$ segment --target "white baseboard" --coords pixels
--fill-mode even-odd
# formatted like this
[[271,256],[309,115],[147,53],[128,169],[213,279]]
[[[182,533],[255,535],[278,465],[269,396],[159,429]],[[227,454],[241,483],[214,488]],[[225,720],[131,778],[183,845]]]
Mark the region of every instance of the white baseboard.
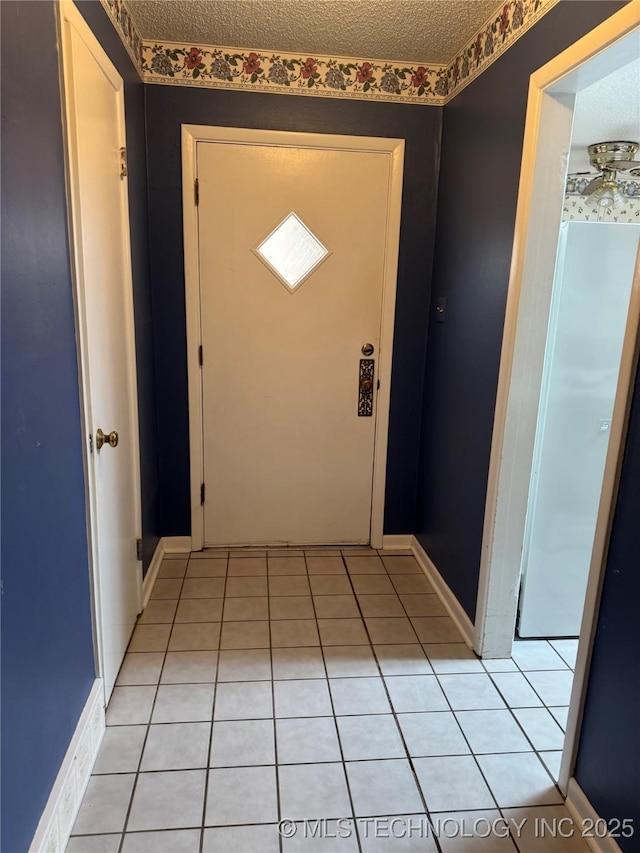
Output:
[[166,554],[188,554],[191,550],[191,536],[187,537],[163,537],[161,541],[162,541],[164,552]]
[[[566,806],[581,833],[587,820],[587,827],[597,827],[600,818],[576,780],[573,776],[569,781],[566,802]],[[584,837],[585,842],[594,853],[621,853],[621,849],[614,838],[609,835],[603,837]],[[591,833],[595,836],[595,832]]]
[[148,569],[143,581],[142,594],[142,609],[144,610],[148,604],[151,593],[156,580],[164,557],[179,554],[188,554],[191,549],[191,537],[161,537],[158,542]]
[[474,625],[460,603],[445,581],[436,567],[422,547],[416,537],[411,537],[411,549],[415,557],[439,598],[469,647],[473,649],[474,635]]
[[412,534],[405,534],[401,535],[383,535],[383,550],[396,550],[411,549],[413,537]]
[[144,610],[147,605],[161,566],[165,551],[164,546],[164,541],[161,537],[157,544],[146,574],[143,580],[142,591],[142,609]]
[[29,849],[29,853],[62,853],[65,849],[93,768],[105,729],[104,687],[102,679],[96,679],[84,707],[50,794]]

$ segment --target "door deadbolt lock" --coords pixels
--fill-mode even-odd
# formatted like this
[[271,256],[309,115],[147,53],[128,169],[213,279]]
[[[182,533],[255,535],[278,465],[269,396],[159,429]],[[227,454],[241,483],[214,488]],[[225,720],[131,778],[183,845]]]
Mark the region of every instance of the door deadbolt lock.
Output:
[[119,440],[119,434],[114,430],[107,434],[105,434],[101,428],[98,428],[96,434],[96,447],[98,451],[106,444],[114,448],[118,446]]
[[374,352],[374,346],[370,343],[364,343],[361,349],[362,354],[368,357],[372,355]]

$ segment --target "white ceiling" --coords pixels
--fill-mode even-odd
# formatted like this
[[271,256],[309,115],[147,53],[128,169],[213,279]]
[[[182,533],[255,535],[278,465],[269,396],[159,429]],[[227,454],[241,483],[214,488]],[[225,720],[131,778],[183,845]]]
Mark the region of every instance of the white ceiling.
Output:
[[334,55],[367,59],[389,59],[422,64],[448,64],[502,3],[492,0],[129,0],[128,5],[142,39],[149,41],[175,41],[198,45],[218,45],[315,55]]
[[[620,140],[640,142],[640,58],[587,88],[577,95],[569,167],[569,172],[596,171],[590,165],[586,146],[598,142]],[[634,158],[640,160],[640,154]]]

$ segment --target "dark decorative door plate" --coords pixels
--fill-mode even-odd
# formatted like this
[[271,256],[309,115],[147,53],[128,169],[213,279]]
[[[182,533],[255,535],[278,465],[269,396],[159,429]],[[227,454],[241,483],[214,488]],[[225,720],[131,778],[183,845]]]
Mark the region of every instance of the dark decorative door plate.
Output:
[[359,376],[358,417],[371,417],[373,413],[373,394],[375,363],[375,359],[360,359]]

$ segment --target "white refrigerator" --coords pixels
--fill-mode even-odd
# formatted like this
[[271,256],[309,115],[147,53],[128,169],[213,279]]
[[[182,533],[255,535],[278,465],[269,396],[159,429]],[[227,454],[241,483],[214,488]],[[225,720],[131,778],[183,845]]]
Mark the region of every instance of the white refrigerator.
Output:
[[522,578],[518,626],[519,637],[576,637],[579,633],[587,584],[633,274],[640,234],[640,225],[592,222],[566,222],[562,223],[551,307],[522,558]]

